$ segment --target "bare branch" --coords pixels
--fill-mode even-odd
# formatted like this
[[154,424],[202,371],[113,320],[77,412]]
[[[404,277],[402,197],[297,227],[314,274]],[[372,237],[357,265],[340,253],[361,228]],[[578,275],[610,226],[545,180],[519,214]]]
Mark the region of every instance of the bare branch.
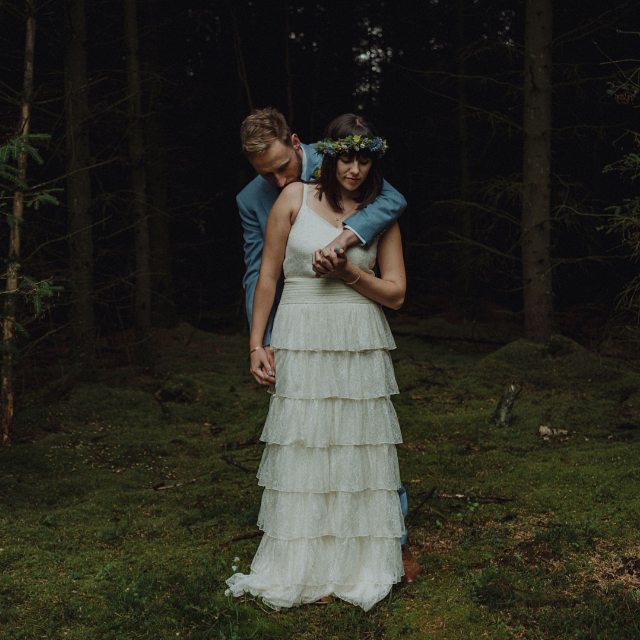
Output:
[[516,256],[505,253],[495,248],[470,238],[464,237],[454,232],[450,232],[449,235],[458,240],[458,244],[465,244],[474,246],[505,259],[514,262],[520,262],[520,259]]
[[467,207],[474,208],[507,221],[515,225],[519,225],[519,220],[514,216],[500,209],[483,204],[478,202],[454,198],[452,199],[447,199],[434,202],[434,205],[442,204],[455,206],[456,207]]
[[[505,124],[509,127],[517,131],[522,131],[522,126],[515,121],[502,114],[494,112],[469,104],[465,105],[469,111],[473,111],[483,115],[491,122],[497,122]],[[453,97],[449,95],[426,87],[409,76],[413,83],[426,93],[428,93],[444,99],[450,102],[458,102],[457,97]]]
[[560,43],[565,44],[570,42],[582,39],[599,31],[609,28],[617,22],[615,14],[636,4],[635,1],[631,1],[627,1],[606,10],[586,23],[557,36],[552,42],[554,48]]

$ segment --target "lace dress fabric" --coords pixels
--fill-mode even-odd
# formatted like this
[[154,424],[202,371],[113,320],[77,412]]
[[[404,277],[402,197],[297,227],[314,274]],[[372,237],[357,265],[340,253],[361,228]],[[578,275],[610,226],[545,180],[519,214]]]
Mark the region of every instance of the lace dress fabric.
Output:
[[[308,603],[330,594],[368,610],[386,595],[403,574],[400,540],[404,527],[398,491],[400,482],[395,444],[402,441],[398,420],[389,396],[398,392],[389,351],[396,346],[381,308],[339,280],[315,278],[311,266],[312,252],[332,241],[341,232],[308,205],[312,189],[305,185],[302,205],[290,232],[284,262],[285,286],[274,324],[271,343],[276,359],[276,383],[261,438],[266,444],[257,475],[263,490],[258,526],[264,533],[248,574],[236,573],[226,581],[233,596],[251,593],[275,609]],[[376,262],[376,242],[365,248],[355,247],[348,251],[348,261],[370,271]]]

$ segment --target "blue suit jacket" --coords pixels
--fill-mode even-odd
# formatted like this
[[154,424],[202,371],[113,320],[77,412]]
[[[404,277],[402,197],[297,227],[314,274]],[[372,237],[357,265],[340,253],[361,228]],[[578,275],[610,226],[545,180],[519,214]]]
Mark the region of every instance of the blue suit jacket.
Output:
[[[246,270],[243,280],[246,298],[246,307],[249,323],[251,322],[254,295],[259,273],[268,213],[281,191],[260,176],[256,176],[252,181],[248,183],[236,197],[243,229],[244,243],[244,255]],[[348,226],[367,244],[400,215],[406,206],[406,201],[402,195],[384,180],[383,190],[374,203],[349,217]],[[321,164],[322,156],[316,153],[314,146],[302,144],[307,159],[303,180],[309,180],[315,169]],[[265,332],[263,344],[269,345],[273,321],[282,290],[282,280],[277,289],[274,303]]]

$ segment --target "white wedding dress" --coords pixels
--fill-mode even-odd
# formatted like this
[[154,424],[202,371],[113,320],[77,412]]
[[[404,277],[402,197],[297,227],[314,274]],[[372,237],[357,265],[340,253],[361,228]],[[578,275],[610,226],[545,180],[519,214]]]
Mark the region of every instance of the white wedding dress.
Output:
[[[289,235],[284,264],[285,286],[274,324],[271,343],[276,359],[276,383],[261,438],[266,444],[257,475],[264,490],[257,524],[264,533],[248,574],[236,573],[226,581],[233,596],[250,593],[276,609],[315,601],[330,594],[368,610],[386,595],[403,574],[400,539],[404,526],[398,492],[400,481],[395,444],[401,442],[401,434],[390,396],[398,392],[389,351],[396,346],[381,308],[339,280],[315,278],[311,266],[312,252],[332,241],[341,231],[309,207],[313,189],[305,184],[303,203]],[[348,250],[348,261],[370,271],[375,264],[377,242],[366,248],[356,247]]]

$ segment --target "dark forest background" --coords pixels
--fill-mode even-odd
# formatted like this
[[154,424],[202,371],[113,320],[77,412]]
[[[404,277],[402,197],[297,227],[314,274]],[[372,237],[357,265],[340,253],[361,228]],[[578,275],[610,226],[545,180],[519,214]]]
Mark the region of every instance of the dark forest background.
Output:
[[[637,0],[277,0],[0,0],[0,606],[0,638],[133,639],[452,639],[621,640],[640,638],[640,447],[640,193],[640,54],[640,11]],[[348,111],[364,112],[390,142],[383,173],[410,203],[401,220],[408,274],[406,305],[388,314],[397,345],[391,356],[400,394],[392,398],[404,439],[396,451],[410,509],[404,524],[422,573],[413,584],[400,584],[369,613],[345,603],[268,613],[258,600],[224,595],[230,573],[248,570],[259,540],[261,438],[270,396],[248,373],[248,334],[242,293],[243,246],[235,195],[254,175],[239,146],[239,126],[251,107],[279,107],[305,143],[317,141],[331,118]]]
[[[0,142],[7,144],[21,134],[20,106],[24,99],[25,31],[30,14],[36,26],[30,132],[51,136],[31,143],[43,159],[30,158],[24,192],[40,205],[26,210],[20,228],[20,290],[12,323],[20,329],[11,343],[19,390],[92,368],[94,359],[118,351],[131,358],[145,335],[134,332],[140,251],[135,234],[141,214],[149,224],[150,325],[170,327],[183,320],[205,329],[241,331],[246,326],[242,301],[242,235],[234,198],[253,173],[239,149],[238,128],[251,108],[272,105],[280,109],[304,142],[314,142],[334,115],[350,110],[365,113],[389,141],[390,151],[384,161],[385,176],[405,195],[410,205],[401,219],[409,278],[406,313],[427,316],[444,313],[456,321],[490,320],[498,312],[522,314],[523,300],[520,230],[522,199],[525,3],[517,0],[331,1],[138,1],[0,1]],[[553,3],[552,60],[552,111],[550,201],[554,329],[593,345],[613,323],[633,322],[615,304],[638,269],[624,235],[611,227],[612,208],[634,195],[637,184],[608,167],[637,152],[637,77],[640,15],[634,1],[566,0]],[[12,190],[3,182],[4,218],[0,230],[0,272],[9,269]],[[71,207],[69,176],[89,175],[84,227]],[[70,52],[77,39],[86,61],[86,84],[70,86]],[[77,290],[83,274],[91,314],[89,336],[78,329]],[[70,139],[80,131],[88,142],[86,161],[72,165]],[[135,171],[144,168],[144,212],[136,211]],[[73,257],[85,229],[91,229],[81,261]],[[88,112],[83,115],[74,104],[79,91],[87,96]],[[78,35],[77,7],[86,15],[86,36]],[[132,84],[130,61],[138,58],[139,85]],[[124,25],[132,25],[139,41],[134,52]],[[132,146],[132,126],[140,132],[138,154]],[[58,204],[34,197],[45,190]],[[131,96],[140,98],[137,113]]]

